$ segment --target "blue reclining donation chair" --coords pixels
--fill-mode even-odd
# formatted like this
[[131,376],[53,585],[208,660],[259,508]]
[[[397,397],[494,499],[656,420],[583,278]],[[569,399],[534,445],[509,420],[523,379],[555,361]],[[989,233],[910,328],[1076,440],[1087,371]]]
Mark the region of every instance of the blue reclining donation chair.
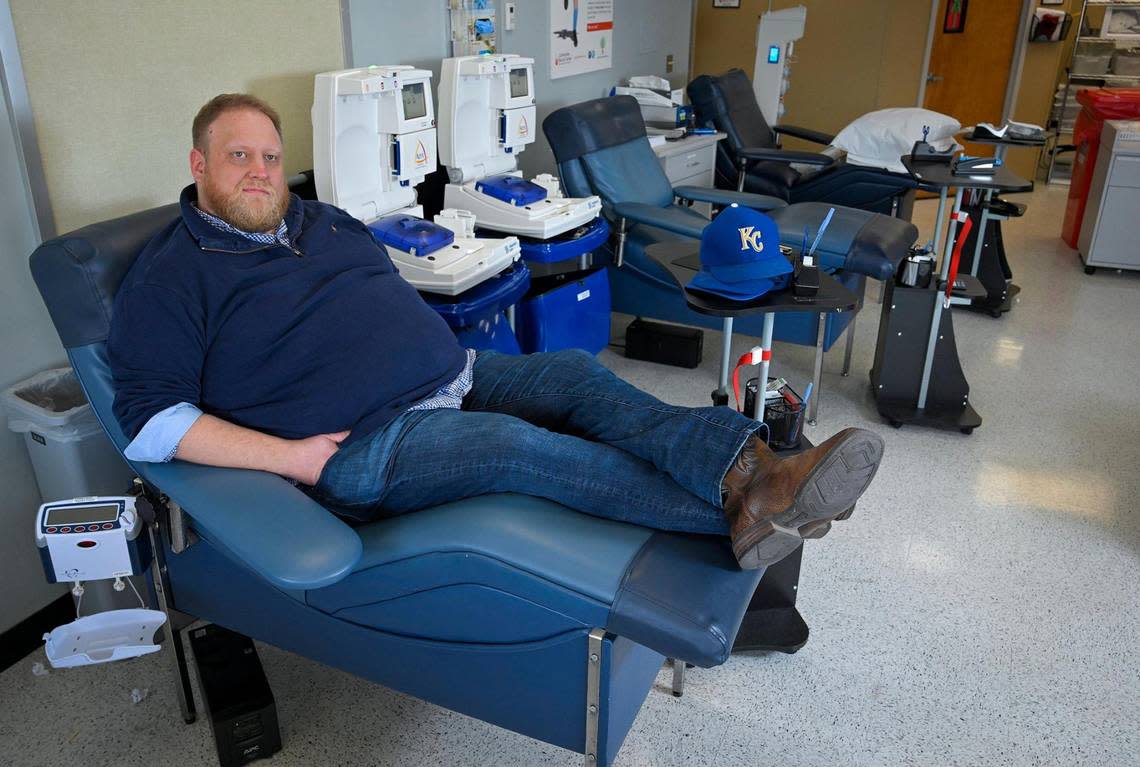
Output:
[[687,91],[699,125],[725,132],[728,136],[716,146],[716,185],[721,188],[776,196],[791,203],[813,201],[861,209],[910,219],[917,182],[910,174],[845,163],[823,153],[782,150],[779,138],[786,135],[823,145],[831,144],[833,135],[791,125],[769,125],[758,104],[749,78],[742,70],[733,68],[720,76],[701,75],[688,84]]
[[[257,471],[215,468],[175,461],[167,464],[132,463],[157,514],[151,530],[156,542],[156,592],[170,613],[179,698],[187,723],[195,716],[180,636],[192,615],[431,702],[585,755],[586,765],[611,765],[666,656],[707,668],[725,662],[762,571],[740,571],[725,540],[672,534],[584,515],[543,499],[505,494],[478,497],[356,527],[350,526],[279,476]],[[180,214],[172,205],[93,225],[44,243],[31,256],[31,269],[78,377],[108,435],[121,452],[128,443],[111,411],[114,393],[106,349],[114,296],[121,280],[146,242]]]
[[[775,197],[693,186],[672,187],[649,144],[639,106],[632,96],[616,96],[583,102],[553,111],[542,124],[553,150],[566,193],[575,196],[598,195],[617,239],[610,252],[611,303],[614,311],[684,324],[720,328],[720,320],[688,309],[680,286],[664,267],[648,256],[645,249],[654,244],[685,238],[699,239],[709,220],[691,208],[674,202],[678,199],[723,206],[734,202],[767,212],[777,223],[783,243],[799,250],[805,228],[815,235],[830,206],[823,203],[801,203],[790,205]],[[839,207],[816,252],[820,265],[861,298],[865,277],[881,280],[891,278],[917,236],[917,229],[907,222],[865,211]],[[856,312],[819,314],[794,312],[776,315],[774,340],[816,346],[815,391],[819,391],[823,355],[854,320]],[[763,320],[761,314],[737,318],[734,329],[747,335],[761,336]],[[813,397],[808,416],[812,420],[818,397]],[[844,368],[850,366],[850,335]]]

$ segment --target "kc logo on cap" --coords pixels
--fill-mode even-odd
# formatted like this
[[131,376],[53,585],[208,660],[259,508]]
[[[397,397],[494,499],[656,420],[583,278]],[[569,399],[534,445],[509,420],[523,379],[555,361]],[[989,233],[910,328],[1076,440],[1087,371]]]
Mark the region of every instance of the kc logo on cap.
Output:
[[770,291],[785,288],[793,268],[780,251],[779,231],[775,221],[763,213],[733,204],[721,212],[702,232],[700,252],[701,269],[687,287],[733,300],[744,301],[756,298]]

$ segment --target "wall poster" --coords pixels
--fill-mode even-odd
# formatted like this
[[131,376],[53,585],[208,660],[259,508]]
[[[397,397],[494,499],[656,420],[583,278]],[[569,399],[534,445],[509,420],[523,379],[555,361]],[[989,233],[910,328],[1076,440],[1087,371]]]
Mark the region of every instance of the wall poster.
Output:
[[550,0],[551,52],[550,78],[554,79],[608,68],[612,68],[613,20],[613,8],[615,0]]

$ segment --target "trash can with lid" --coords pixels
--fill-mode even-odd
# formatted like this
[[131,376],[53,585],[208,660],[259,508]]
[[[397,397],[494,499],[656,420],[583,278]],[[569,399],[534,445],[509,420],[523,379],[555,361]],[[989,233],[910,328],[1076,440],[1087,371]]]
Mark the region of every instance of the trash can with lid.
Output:
[[1085,210],[1098,154],[1100,138],[1106,120],[1140,119],[1140,88],[1087,88],[1077,92],[1076,99],[1083,106],[1074,127],[1073,138],[1075,153],[1066,209],[1062,225],[1062,238],[1071,248],[1077,248]]

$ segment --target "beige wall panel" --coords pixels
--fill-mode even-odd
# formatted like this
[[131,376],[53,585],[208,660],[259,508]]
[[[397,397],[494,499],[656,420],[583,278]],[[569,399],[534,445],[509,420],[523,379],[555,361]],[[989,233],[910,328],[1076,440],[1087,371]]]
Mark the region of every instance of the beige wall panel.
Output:
[[[805,36],[795,45],[795,60],[791,68],[791,87],[785,99],[787,110],[782,122],[835,132],[860,115],[887,106],[913,106],[917,96],[930,4],[922,0],[780,0],[772,4],[775,9],[804,5],[808,8]],[[736,66],[751,74],[754,66],[756,25],[760,14],[768,10],[768,0],[742,0],[740,9],[714,9],[710,0],[698,0],[694,74],[715,74]],[[797,149],[798,143],[789,139],[786,146]]]
[[206,0],[189,3],[172,0],[76,3],[68,0],[9,0],[58,231],[63,232],[93,222],[176,200],[179,190],[191,180],[187,162],[192,117],[204,102],[220,92],[247,91],[266,99],[281,113],[286,144],[286,166],[289,173],[312,166],[310,111],[314,73],[344,66],[339,0],[246,0],[240,3]]

